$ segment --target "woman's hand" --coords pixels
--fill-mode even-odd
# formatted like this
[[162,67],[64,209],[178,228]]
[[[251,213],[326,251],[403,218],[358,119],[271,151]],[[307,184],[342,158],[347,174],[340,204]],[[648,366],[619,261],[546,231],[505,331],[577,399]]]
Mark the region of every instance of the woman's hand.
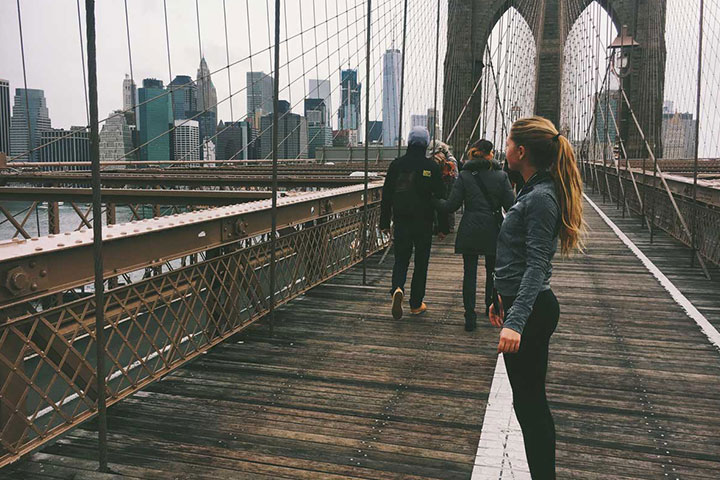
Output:
[[499,328],[503,326],[504,320],[504,309],[502,301],[502,297],[498,294],[499,306],[499,312],[495,312],[494,304],[490,306],[489,313],[489,317],[490,323],[494,326]]
[[498,353],[517,353],[519,349],[521,339],[521,335],[517,332],[511,329],[507,328],[503,328],[501,331],[498,347]]

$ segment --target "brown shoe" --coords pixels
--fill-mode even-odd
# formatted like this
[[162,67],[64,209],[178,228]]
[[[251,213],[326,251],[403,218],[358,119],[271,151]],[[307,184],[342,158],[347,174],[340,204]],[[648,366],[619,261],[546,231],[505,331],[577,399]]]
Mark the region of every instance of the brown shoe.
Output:
[[414,315],[419,315],[423,313],[427,310],[427,306],[424,302],[417,308],[411,309],[411,314]]
[[392,296],[392,315],[395,320],[400,320],[403,316],[403,308],[404,292],[400,288],[396,288]]

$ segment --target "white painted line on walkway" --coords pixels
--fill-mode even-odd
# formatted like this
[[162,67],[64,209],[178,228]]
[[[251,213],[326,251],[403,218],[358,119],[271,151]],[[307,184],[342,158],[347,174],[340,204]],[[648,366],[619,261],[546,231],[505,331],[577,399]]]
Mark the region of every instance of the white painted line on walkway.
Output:
[[512,392],[502,355],[498,355],[496,366],[484,418],[471,480],[531,480],[524,449],[523,439],[521,430],[513,410],[512,401]]
[[586,194],[583,194],[585,198],[602,219],[606,222],[618,237],[642,262],[645,266],[668,292],[678,305],[682,307],[690,318],[695,321],[702,331],[713,345],[720,350],[720,333],[692,303],[680,291],[659,269],[622,231]]

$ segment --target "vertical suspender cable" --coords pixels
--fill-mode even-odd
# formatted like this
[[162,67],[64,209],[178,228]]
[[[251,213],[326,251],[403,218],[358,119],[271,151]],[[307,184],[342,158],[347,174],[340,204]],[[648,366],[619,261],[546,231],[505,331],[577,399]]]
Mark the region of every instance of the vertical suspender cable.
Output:
[[430,135],[431,144],[434,144],[437,129],[438,117],[437,109],[439,65],[439,44],[440,22],[440,0],[437,0],[436,37],[435,73],[433,117],[432,131]]
[[698,60],[697,85],[695,140],[693,180],[693,203],[695,206],[691,221],[691,226],[692,236],[691,241],[692,245],[691,266],[694,266],[695,257],[697,253],[697,216],[696,212],[697,206],[698,163],[699,155],[700,116],[701,112],[702,82],[703,43],[704,37],[704,0],[700,0],[699,25]]
[[270,322],[270,330],[272,335],[274,324],[274,319],[276,260],[277,207],[277,196],[278,180],[277,176],[278,160],[279,98],[280,66],[280,0],[275,0],[275,26],[274,59],[274,82],[273,105],[273,119],[272,140],[273,144],[272,159],[272,197],[271,218],[270,257],[270,285],[269,300]]
[[362,269],[363,285],[366,285],[367,277],[366,260],[367,252],[368,228],[368,179],[369,157],[369,125],[370,73],[371,63],[370,59],[371,45],[371,16],[372,0],[367,0],[367,7],[366,48],[366,74],[365,123],[364,158],[364,179],[363,210],[362,247]]
[[229,47],[228,37],[227,22],[226,4],[225,0],[223,0],[223,9],[224,31],[225,35],[226,57],[227,70],[229,93],[229,99],[230,113],[231,123],[234,124],[233,99],[233,93],[230,68]]
[[[25,100],[26,100],[25,107],[25,112],[28,130],[28,152],[33,152],[33,144],[32,129],[30,120],[29,105],[29,100],[27,82],[26,68],[24,48],[24,44],[22,24],[20,2],[20,0],[17,0],[18,23],[20,40],[22,64],[23,68],[23,76]],[[32,161],[32,153],[28,153],[28,161]],[[22,158],[21,154],[18,158]]]
[[401,150],[403,135],[402,129],[403,123],[404,95],[405,71],[406,48],[407,26],[407,20],[408,0],[404,0],[403,29],[401,68],[401,77],[400,94],[399,113],[398,136],[398,158],[401,154]]
[[95,4],[94,0],[86,0],[87,53],[88,57],[88,80],[90,119],[90,148],[92,176],[93,228],[95,318],[96,364],[98,423],[99,471],[108,473],[106,399],[106,383],[105,360],[106,350],[104,330],[105,323],[104,316],[105,299],[104,294],[102,240],[101,184],[100,177],[98,118],[97,66],[96,55]]

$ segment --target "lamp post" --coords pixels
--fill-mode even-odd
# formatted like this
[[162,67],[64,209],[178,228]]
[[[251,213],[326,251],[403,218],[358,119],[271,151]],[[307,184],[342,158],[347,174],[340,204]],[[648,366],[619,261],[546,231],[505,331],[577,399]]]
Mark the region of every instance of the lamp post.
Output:
[[[633,50],[637,49],[640,45],[629,32],[627,25],[623,25],[620,33],[611,44],[608,48],[610,51],[610,66],[613,73],[618,79],[620,95],[617,104],[617,114],[618,122],[622,125],[622,117],[621,112],[624,95],[623,86],[623,80],[632,73],[632,69],[631,54]],[[625,210],[626,204],[625,191],[622,187],[622,182],[620,166],[618,165],[617,173],[618,175],[618,185],[622,192],[622,215],[625,216]],[[606,104],[610,103],[610,92],[606,90]],[[608,115],[608,109],[606,108],[605,122],[606,128],[609,120]],[[618,127],[618,136],[622,136],[623,129]],[[629,158],[626,158],[626,172],[629,168]],[[615,162],[615,145],[613,145],[613,159]],[[618,194],[617,202],[619,207],[620,198]],[[643,155],[643,171],[645,160]]]

